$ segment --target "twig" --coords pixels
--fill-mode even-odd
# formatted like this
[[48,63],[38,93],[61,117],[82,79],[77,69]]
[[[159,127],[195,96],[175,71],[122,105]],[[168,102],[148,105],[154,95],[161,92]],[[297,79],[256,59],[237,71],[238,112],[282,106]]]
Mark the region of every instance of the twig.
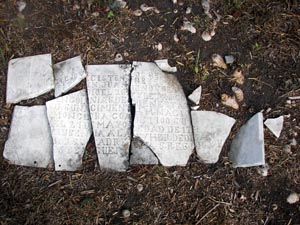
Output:
[[260,82],[272,88],[273,88],[273,86],[267,83],[257,79],[258,78],[247,78],[250,80],[254,80],[258,82]]
[[205,214],[196,224],[197,225],[208,215],[221,204],[218,204],[216,205]]

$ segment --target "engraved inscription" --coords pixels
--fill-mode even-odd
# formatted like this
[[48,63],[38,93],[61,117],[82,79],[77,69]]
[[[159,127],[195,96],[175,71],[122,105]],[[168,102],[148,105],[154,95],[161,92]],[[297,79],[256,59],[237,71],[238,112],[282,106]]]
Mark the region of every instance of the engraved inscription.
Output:
[[130,66],[110,65],[99,65],[95,66],[88,66],[86,67],[88,75],[87,78],[88,93],[89,99],[89,105],[97,151],[100,167],[120,171],[124,171],[128,168],[129,151],[129,147],[131,135],[131,118],[128,92],[129,90],[129,86]]

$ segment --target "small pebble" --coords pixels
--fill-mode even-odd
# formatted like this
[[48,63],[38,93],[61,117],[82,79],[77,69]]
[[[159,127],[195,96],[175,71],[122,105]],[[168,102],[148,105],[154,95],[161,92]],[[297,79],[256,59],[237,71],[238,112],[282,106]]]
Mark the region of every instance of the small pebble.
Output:
[[115,62],[119,62],[123,60],[123,58],[121,54],[119,53],[118,52],[115,56]]
[[174,34],[173,38],[175,42],[179,42],[179,39],[177,34]]
[[143,11],[142,13],[142,10],[138,9],[133,11],[133,15],[138,17],[142,15]]
[[210,41],[212,38],[210,34],[206,31],[205,30],[202,34],[202,39],[205,41]]
[[143,185],[142,184],[138,184],[137,187],[138,192],[144,191],[143,190]]
[[26,2],[25,2],[21,0],[17,2],[16,1],[17,8],[18,6],[18,11],[21,12],[26,8]]
[[225,60],[226,64],[231,64],[235,61],[233,56],[231,55],[227,55],[226,57],[225,55]]
[[175,9],[174,8],[173,13],[177,14],[175,13],[178,13],[178,11],[179,10]]
[[265,164],[257,168],[257,172],[261,175],[265,177],[266,176],[268,176],[269,165],[267,164]]
[[187,7],[186,10],[186,14],[190,14],[192,12],[192,8],[191,7]]
[[94,12],[93,11],[92,16],[97,17],[99,16],[99,12]]
[[294,204],[298,202],[299,200],[299,194],[298,194],[294,192],[295,193],[291,193],[287,198],[287,202],[290,204]]
[[289,154],[292,154],[291,147],[291,145],[284,145],[283,148],[284,151]]
[[157,49],[159,51],[163,50],[161,49],[163,48],[161,43],[158,43],[158,44],[154,46],[156,50]]
[[298,145],[297,144],[297,142],[295,138],[294,138],[289,141],[289,145],[294,146]]
[[130,213],[131,215],[130,210],[126,209],[124,209],[123,211],[122,209],[122,214],[124,218],[126,218],[130,217]]

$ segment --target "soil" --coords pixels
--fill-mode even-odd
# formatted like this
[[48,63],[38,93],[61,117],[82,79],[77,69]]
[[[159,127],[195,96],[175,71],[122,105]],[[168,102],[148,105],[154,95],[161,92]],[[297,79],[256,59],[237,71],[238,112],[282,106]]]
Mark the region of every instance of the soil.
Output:
[[[216,35],[208,42],[203,41],[201,37],[202,32],[210,27],[212,22],[204,13],[199,0],[183,1],[183,5],[173,4],[171,0],[161,1],[154,0],[128,1],[127,8],[109,12],[110,1],[100,0],[89,1],[58,0],[48,1],[26,0],[27,5],[22,14],[18,13],[16,0],[1,0],[0,7],[0,148],[0,224],[7,224],[254,224],[300,224],[300,203],[290,205],[286,201],[287,196],[292,192],[300,193],[300,145],[291,146],[291,151],[286,151],[286,147],[293,138],[300,144],[300,100],[287,103],[288,97],[300,95],[300,2],[295,0],[275,1],[255,0],[251,1],[237,0],[211,1],[211,8],[223,16],[217,26]],[[103,64],[114,63],[115,53],[121,53],[124,58],[123,63],[135,61],[152,61],[156,59],[168,58],[171,65],[178,67],[177,76],[187,96],[201,84],[203,89],[200,109],[217,111],[236,118],[237,122],[221,153],[218,163],[210,165],[204,164],[194,153],[186,167],[139,166],[131,167],[126,174],[100,170],[92,137],[87,147],[81,170],[76,172],[56,172],[52,169],[37,169],[10,165],[2,156],[3,148],[8,134],[13,106],[5,103],[6,79],[8,61],[13,58],[52,52],[54,63],[81,54],[85,64]],[[258,174],[256,168],[232,168],[228,159],[228,152],[231,141],[241,125],[259,111],[263,111],[265,119],[285,115],[284,128],[281,135],[278,139],[265,128],[266,161],[270,167],[269,174],[266,178]],[[221,104],[220,95],[223,93],[232,94],[231,87],[236,84],[230,80],[231,73],[237,67],[241,67],[246,79],[244,85],[240,86],[244,90],[245,100],[238,111]],[[233,55],[237,61],[226,70],[219,69],[212,66],[210,56],[215,53],[222,55]],[[157,7],[161,13],[147,12],[138,18],[131,13],[143,3]],[[36,99],[20,102],[21,105],[42,104],[55,97],[52,92]],[[194,24],[197,30],[195,34],[179,30],[185,17]],[[192,6],[192,14],[185,15],[186,6]],[[130,211],[130,216],[125,218],[121,212],[126,209]],[[161,52],[154,48],[159,42],[163,45]],[[176,32],[180,42],[175,42],[173,37]],[[143,185],[143,191],[138,191],[137,184]],[[86,86],[83,82],[73,91]],[[195,65],[199,66],[199,73],[195,72]],[[201,59],[196,61],[199,50]]]

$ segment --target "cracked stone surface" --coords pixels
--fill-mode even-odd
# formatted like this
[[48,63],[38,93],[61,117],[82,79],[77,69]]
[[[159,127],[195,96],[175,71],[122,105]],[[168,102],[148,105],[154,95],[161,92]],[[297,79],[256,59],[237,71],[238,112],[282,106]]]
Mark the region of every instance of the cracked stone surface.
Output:
[[6,141],[3,154],[4,158],[10,161],[10,163],[23,166],[40,167],[44,168],[51,167],[53,163],[52,148],[52,141],[50,128],[47,117],[46,106],[34,106],[30,107],[22,106],[15,106],[13,113],[8,140]]
[[263,113],[258,113],[252,117],[246,124],[242,126],[233,140],[230,148],[229,157],[233,164],[233,167],[246,167],[264,165],[265,163],[264,141],[263,118]]
[[76,56],[76,57],[71,58],[53,65],[54,74],[55,92],[55,97],[57,97],[67,92],[77,85],[82,80],[86,77],[86,74],[83,66],[81,61],[81,57],[80,56]]
[[151,165],[158,164],[158,160],[157,158],[149,147],[145,145],[142,141],[137,138],[133,138],[130,151],[131,152],[130,159],[130,164],[138,164]]
[[192,111],[191,113],[195,142],[197,155],[206,163],[215,163],[219,160],[219,155],[225,142],[227,138],[230,133],[231,129],[235,122],[235,119],[223,114],[211,111]]
[[185,166],[193,150],[194,146],[193,136],[189,110],[187,104],[186,98],[184,94],[181,86],[174,75],[163,73],[156,64],[144,62],[133,62],[133,69],[131,83],[131,94],[132,102],[135,107],[135,112],[133,137],[140,138],[154,153],[158,158],[162,165],[167,166],[177,166],[175,165]]
[[54,80],[53,75],[51,54],[45,54],[43,55],[39,55],[20,58],[13,59],[9,61],[7,79],[6,103],[17,103],[21,101],[33,98],[48,92],[54,88]]
[[46,103],[48,119],[50,124],[53,141],[53,154],[55,166],[55,170],[60,171],[75,171],[81,167],[82,159],[86,145],[91,135],[92,131],[90,118],[88,106],[86,90],[83,90],[57,98]]
[[283,116],[279,116],[281,117],[267,119],[264,124],[265,124],[267,128],[268,127],[273,134],[278,138],[280,137],[281,132],[283,128],[284,117]]
[[87,83],[89,103],[89,107],[91,115],[92,124],[100,167],[102,168],[120,171],[124,171],[128,168],[129,160],[129,149],[131,137],[131,113],[129,99],[129,89],[131,65],[86,65],[87,75]]

